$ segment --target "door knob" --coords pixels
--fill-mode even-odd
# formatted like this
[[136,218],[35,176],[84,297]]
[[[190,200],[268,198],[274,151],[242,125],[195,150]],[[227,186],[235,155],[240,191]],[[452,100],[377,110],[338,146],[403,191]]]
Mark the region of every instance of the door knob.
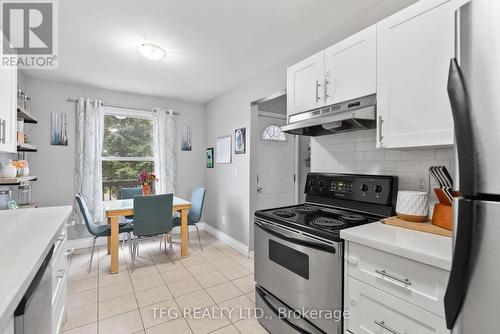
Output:
[[262,193],[263,192],[263,188],[261,187],[257,187],[257,191],[258,193]]

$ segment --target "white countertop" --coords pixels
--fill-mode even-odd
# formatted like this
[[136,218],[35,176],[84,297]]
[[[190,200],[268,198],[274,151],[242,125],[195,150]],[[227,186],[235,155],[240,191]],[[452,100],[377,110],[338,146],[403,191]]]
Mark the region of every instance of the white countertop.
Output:
[[1,270],[0,281],[0,329],[2,329],[13,316],[14,311],[27,289],[58,235],[56,235],[62,225],[72,211],[72,206],[37,208],[13,210],[0,210],[0,266]]
[[341,230],[340,235],[342,239],[354,242],[383,251],[407,258],[433,266],[447,270],[451,270],[452,250],[452,239],[448,237],[436,235],[388,225],[378,222]]

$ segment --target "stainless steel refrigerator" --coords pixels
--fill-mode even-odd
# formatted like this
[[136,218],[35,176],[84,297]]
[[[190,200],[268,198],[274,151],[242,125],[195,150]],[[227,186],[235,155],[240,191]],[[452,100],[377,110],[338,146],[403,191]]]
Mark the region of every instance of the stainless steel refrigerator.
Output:
[[445,310],[447,325],[454,334],[485,333],[500,333],[500,0],[472,0],[456,12],[456,58],[451,60],[448,84],[448,90],[454,118],[458,161],[460,199],[455,201],[453,259],[451,272],[445,296]]

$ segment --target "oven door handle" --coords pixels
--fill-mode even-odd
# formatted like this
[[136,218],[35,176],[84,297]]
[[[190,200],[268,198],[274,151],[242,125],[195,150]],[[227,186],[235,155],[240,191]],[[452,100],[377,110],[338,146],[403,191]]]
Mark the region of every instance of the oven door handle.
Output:
[[[257,286],[255,288],[256,291],[260,296],[267,307],[272,311],[274,315],[278,317],[278,319],[282,320],[288,325],[297,331],[302,334],[315,334],[308,331],[307,331],[291,321],[291,320],[284,316],[280,315],[279,311],[276,308],[267,298],[267,294],[261,287]],[[318,333],[324,333],[324,332],[318,329]],[[309,325],[316,327],[312,324]],[[304,319],[304,321],[308,321],[306,320]]]
[[257,220],[256,219],[255,224],[267,232],[277,237],[295,244],[297,244],[321,250],[335,254],[337,249],[331,244],[314,239],[299,233],[294,232],[283,228],[280,228],[272,224]]

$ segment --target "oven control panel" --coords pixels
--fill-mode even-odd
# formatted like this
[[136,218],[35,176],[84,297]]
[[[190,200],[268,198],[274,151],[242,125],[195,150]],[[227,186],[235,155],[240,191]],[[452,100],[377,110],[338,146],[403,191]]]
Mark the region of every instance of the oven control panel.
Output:
[[383,205],[391,205],[394,196],[397,189],[397,178],[392,176],[376,175],[340,174],[316,173],[309,173],[307,178],[305,190],[306,195],[328,198],[336,198]]

